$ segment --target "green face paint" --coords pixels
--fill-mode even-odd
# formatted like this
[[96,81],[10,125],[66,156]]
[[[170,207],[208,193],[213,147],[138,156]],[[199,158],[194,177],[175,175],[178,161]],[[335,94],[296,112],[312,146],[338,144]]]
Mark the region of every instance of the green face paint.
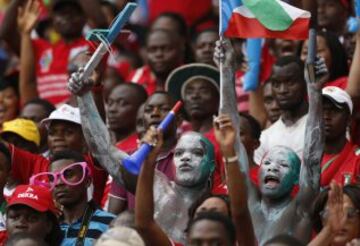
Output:
[[278,198],[290,193],[294,185],[294,184],[298,183],[298,179],[300,170],[300,160],[297,156],[295,152],[290,149],[286,147],[281,146],[277,146],[272,149],[269,152],[265,157],[260,167],[259,173],[260,189],[263,195],[273,198]]
[[206,153],[202,161],[201,162],[201,166],[202,172],[207,173],[209,172],[211,175],[215,168],[215,157],[214,148],[212,144],[207,138],[203,137],[202,136],[200,140],[203,145],[204,145],[206,152]]
[[215,167],[214,160],[214,152],[212,144],[200,134],[194,132],[190,132],[181,136],[175,148],[174,155],[174,163],[176,170],[176,174],[175,181],[178,185],[185,186],[189,187],[198,185],[207,181],[209,178]]

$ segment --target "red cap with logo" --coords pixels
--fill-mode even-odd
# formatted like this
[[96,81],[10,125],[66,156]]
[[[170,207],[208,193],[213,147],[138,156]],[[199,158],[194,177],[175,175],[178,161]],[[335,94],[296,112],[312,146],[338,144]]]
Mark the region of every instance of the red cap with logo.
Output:
[[56,215],[58,214],[58,210],[55,205],[53,200],[51,191],[45,187],[33,185],[20,185],[16,187],[16,188],[13,194],[10,198],[7,206],[8,208],[14,205],[25,205],[32,208],[37,211],[42,212],[50,211]]

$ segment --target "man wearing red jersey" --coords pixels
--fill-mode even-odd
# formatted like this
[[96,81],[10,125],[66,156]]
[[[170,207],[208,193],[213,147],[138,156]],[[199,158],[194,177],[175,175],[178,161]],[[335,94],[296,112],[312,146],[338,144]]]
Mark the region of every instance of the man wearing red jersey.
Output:
[[[147,99],[147,94],[145,90],[141,85],[130,83],[123,83],[113,88],[113,89],[109,95],[108,102],[106,109],[106,113],[108,122],[109,130],[114,133],[116,141],[116,147],[128,153],[134,151],[137,147],[137,142],[138,136],[136,132],[136,120],[137,112],[140,107]],[[101,203],[102,207],[105,207],[108,200],[109,191],[112,184],[112,178],[109,176]]]
[[161,29],[157,29],[151,31],[147,37],[146,44],[146,56],[147,64],[142,67],[137,69],[130,74],[126,80],[131,82],[140,84],[144,86],[148,94],[151,95],[156,91],[160,90],[164,90],[165,81],[171,71],[183,63],[184,56],[183,55],[184,48],[181,44],[180,36],[176,33]]
[[353,103],[348,93],[338,87],[332,86],[327,86],[322,90],[323,98],[323,111],[325,135],[325,146],[324,153],[321,165],[321,186],[325,187],[330,185],[331,180],[335,180],[338,184],[346,184],[359,182],[360,172],[360,150],[358,146],[348,141],[346,135],[347,129],[350,124],[351,115],[353,110]]

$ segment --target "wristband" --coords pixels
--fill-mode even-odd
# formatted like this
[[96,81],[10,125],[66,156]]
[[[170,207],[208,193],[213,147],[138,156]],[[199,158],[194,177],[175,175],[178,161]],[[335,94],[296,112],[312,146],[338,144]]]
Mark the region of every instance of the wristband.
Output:
[[230,163],[237,162],[238,161],[238,157],[236,154],[235,156],[229,157],[225,157],[221,158],[224,160],[222,161],[226,163]]

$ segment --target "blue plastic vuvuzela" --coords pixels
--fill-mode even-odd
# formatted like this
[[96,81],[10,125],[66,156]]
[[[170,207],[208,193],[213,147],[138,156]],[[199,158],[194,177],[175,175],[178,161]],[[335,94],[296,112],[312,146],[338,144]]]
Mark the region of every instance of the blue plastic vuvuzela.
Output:
[[128,20],[135,9],[137,5],[136,3],[128,3],[124,9],[119,13],[112,24],[109,29],[95,29],[90,32],[87,36],[87,40],[94,40],[102,42],[97,48],[90,59],[85,66],[83,74],[81,79],[84,80],[88,79],[89,77],[100,62],[102,58],[108,51],[108,46],[112,44],[115,39],[120,33],[122,28]]
[[[129,157],[122,160],[123,165],[126,170],[131,173],[137,176],[140,172],[142,164],[151,151],[153,147],[146,143],[143,143],[136,152],[135,152],[130,156]],[[162,121],[157,128],[158,129],[162,131],[166,130],[167,128],[174,119],[176,114],[182,106],[182,102],[178,101],[172,109],[166,116]]]

